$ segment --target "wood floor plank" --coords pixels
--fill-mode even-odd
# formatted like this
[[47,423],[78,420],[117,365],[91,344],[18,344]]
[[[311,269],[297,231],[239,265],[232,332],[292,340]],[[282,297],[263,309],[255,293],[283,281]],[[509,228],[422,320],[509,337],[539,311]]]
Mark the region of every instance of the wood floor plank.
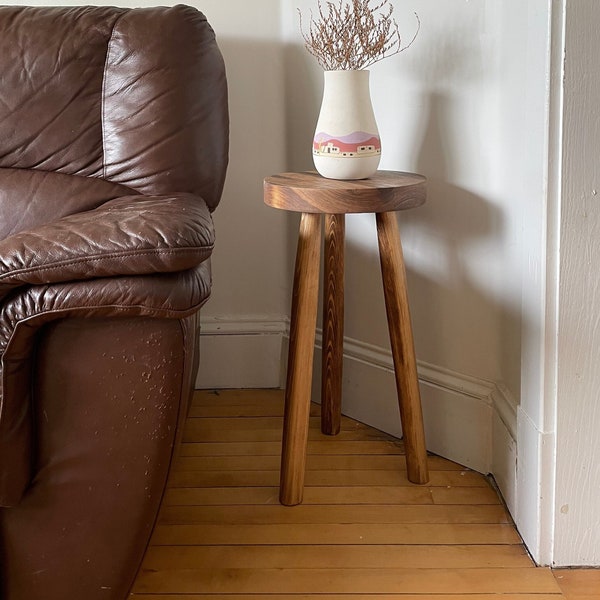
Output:
[[[225,442],[221,441],[213,442],[191,440],[181,445],[180,456],[275,456],[280,457],[281,451],[281,441],[255,441],[237,442],[233,441]],[[347,441],[336,439],[333,445],[330,440],[323,441],[315,440],[308,442],[307,455],[339,455],[404,454],[404,446],[401,440],[385,440],[381,441],[363,440],[353,440]]]
[[[252,417],[243,419],[231,418],[192,418],[187,420],[184,428],[183,437],[183,442],[215,442],[280,441],[282,437],[282,419],[277,417]],[[317,418],[311,416],[311,422],[309,430],[309,440],[324,441],[334,445],[337,441],[358,440],[392,441],[392,436],[383,432],[362,426],[345,427],[343,421],[341,431],[335,436],[329,436],[321,433]]]
[[600,569],[556,569],[553,573],[561,589],[568,600],[600,600]]
[[368,593],[374,589],[381,593],[427,594],[444,593],[450,588],[455,594],[510,593],[561,593],[550,570],[544,569],[400,569],[356,569],[296,569],[292,570],[272,569],[204,569],[149,571],[142,571],[134,587],[134,592],[175,593],[253,593],[257,594],[292,593],[299,594]]
[[[203,430],[200,425],[188,423],[184,428],[183,437],[183,442],[195,442],[199,441],[210,442],[257,442],[282,441],[282,432],[280,428],[250,429],[234,429],[230,430],[210,429]],[[334,437],[326,435],[315,429],[310,429],[308,435],[309,441],[321,441],[333,445],[340,441],[356,441],[365,439],[365,434],[359,430],[343,430]],[[386,434],[374,430],[367,435],[367,439],[374,441],[385,441],[390,439]]]
[[195,390],[192,397],[191,406],[198,406],[204,405],[211,406],[232,406],[258,403],[271,400],[277,400],[283,403],[284,395],[284,390],[280,389],[227,389],[225,390]]
[[[195,418],[188,417],[186,424],[186,429],[199,431],[201,436],[204,432],[220,431],[234,431],[249,430],[253,431],[266,430],[281,430],[283,423],[283,416],[245,416],[243,417],[217,417]],[[381,435],[390,440],[392,436],[375,430],[367,425],[358,422],[347,417],[343,417],[341,427],[343,431],[361,431],[370,434],[376,433]],[[320,431],[320,416],[311,416],[309,420],[309,427],[316,431]],[[327,436],[328,439],[336,439],[332,436]]]
[[[501,504],[497,494],[490,488],[445,488],[383,486],[327,487],[314,486],[305,489],[303,504],[337,504],[341,505],[372,504],[406,505],[421,504],[444,504],[448,505]],[[184,504],[210,505],[219,504],[229,505],[278,503],[278,486],[269,487],[181,488],[167,489],[165,503],[169,505]]]
[[477,523],[481,524],[498,523],[510,523],[509,517],[502,505],[452,506],[437,505],[411,506],[369,505],[340,506],[332,505],[302,505],[287,507],[276,505],[251,506],[164,506],[159,519],[161,524],[177,524],[218,523],[238,524],[285,523],[289,524],[312,523],[343,524],[348,523]]
[[305,524],[218,524],[157,525],[151,540],[151,545],[200,545],[273,544],[278,545],[301,544],[431,544],[433,540],[437,544],[519,544],[521,540],[511,525],[500,524]]
[[279,490],[277,486],[256,488],[247,487],[235,488],[231,487],[223,488],[167,488],[163,502],[164,506],[183,505],[208,506],[222,505],[226,506],[235,505],[258,505],[279,503]]
[[[205,417],[264,417],[268,416],[273,417],[283,417],[284,405],[283,400],[277,399],[270,399],[266,400],[258,400],[255,402],[242,403],[233,405],[191,405],[188,416],[192,418]],[[311,404],[310,411],[310,416],[318,416],[320,413],[320,406],[316,404]]]
[[[320,598],[324,600],[458,600],[465,600],[462,594],[339,594],[271,594],[267,597],[262,594],[237,594],[233,596],[229,594],[141,594],[135,593],[130,596],[131,600],[269,600],[314,600]],[[470,594],[467,600],[564,600],[560,594],[504,594],[500,595],[492,593],[490,594]]]
[[[200,440],[203,433],[217,431],[235,431],[248,430],[252,431],[269,430],[280,430],[282,426],[283,421],[282,417],[268,417],[261,416],[257,417],[243,417],[245,418],[231,417],[188,418],[186,424],[186,430],[198,430]],[[310,417],[310,422],[309,426],[313,429],[319,429],[319,421],[318,417]]]
[[455,487],[432,487],[430,488],[434,504],[495,504],[500,502],[497,492],[491,487],[486,488],[482,487],[475,488]]
[[[277,486],[279,482],[279,471],[272,471],[180,471],[176,470],[171,473],[170,482],[171,487],[260,486]],[[414,486],[408,480],[406,470],[389,471],[379,470],[339,470],[321,471],[307,470],[305,477],[305,486]],[[487,482],[477,473],[470,471],[431,471],[428,487],[488,487]]]
[[[433,504],[431,489],[426,487],[369,487],[311,487],[304,490],[303,505],[318,504],[389,504],[393,505],[414,504]],[[272,504],[279,503],[279,489],[276,485],[271,487],[179,488],[170,488],[166,491],[164,503],[170,505],[240,505]],[[460,504],[465,498],[461,496],[455,503]],[[472,488],[476,490],[485,490],[485,488]],[[496,496],[495,503],[500,503]]]
[[[279,471],[280,465],[280,459],[279,454],[259,457],[251,455],[217,456],[181,456],[175,463],[173,468],[178,471],[203,471],[270,470]],[[386,470],[393,471],[406,470],[406,461],[403,455],[313,455],[308,455],[306,470]],[[430,470],[465,471],[464,467],[440,457],[436,456],[428,456],[428,466]]]
[[146,555],[143,566],[146,570],[209,568],[279,568],[283,569],[316,568],[414,568],[420,569],[439,568],[535,568],[521,545],[492,545],[482,546],[460,545],[315,545],[306,545],[284,545],[184,546],[152,546]]
[[[494,490],[482,487],[462,488],[457,487],[443,488],[435,488],[423,486],[404,487],[400,486],[349,486],[321,487],[316,486],[305,488],[303,504],[424,504],[430,502],[438,504],[459,504],[463,505],[480,504],[499,504],[500,500]],[[439,491],[443,491],[444,503],[439,501]]]

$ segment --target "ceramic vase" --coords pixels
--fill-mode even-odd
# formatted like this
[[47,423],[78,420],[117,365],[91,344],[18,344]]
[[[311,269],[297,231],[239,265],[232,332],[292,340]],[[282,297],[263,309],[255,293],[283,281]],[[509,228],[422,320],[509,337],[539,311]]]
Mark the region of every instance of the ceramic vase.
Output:
[[380,139],[371,101],[368,70],[324,71],[324,92],[313,143],[313,161],[318,172],[324,177],[332,179],[363,179],[375,174],[379,164],[381,151]]

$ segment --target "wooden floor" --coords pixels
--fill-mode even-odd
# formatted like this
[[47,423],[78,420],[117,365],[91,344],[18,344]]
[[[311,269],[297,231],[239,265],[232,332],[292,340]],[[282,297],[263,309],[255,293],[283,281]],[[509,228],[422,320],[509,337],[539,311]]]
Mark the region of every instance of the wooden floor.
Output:
[[340,435],[334,438],[319,433],[318,406],[313,406],[304,504],[286,508],[278,504],[278,476],[283,403],[282,391],[245,391],[196,392],[186,427],[181,455],[174,466],[156,530],[133,590],[132,600],[303,600],[321,597],[325,600],[455,600],[462,597],[471,600],[599,600],[597,570],[581,585],[566,571],[553,572],[533,566],[498,496],[484,477],[440,457],[430,456],[431,483],[423,487],[408,483],[401,441],[344,417]]

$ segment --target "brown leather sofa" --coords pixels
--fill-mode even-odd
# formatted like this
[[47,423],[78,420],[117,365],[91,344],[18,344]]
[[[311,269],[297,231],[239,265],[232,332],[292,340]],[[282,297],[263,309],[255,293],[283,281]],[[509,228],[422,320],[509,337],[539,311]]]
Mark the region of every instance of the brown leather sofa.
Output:
[[215,242],[211,214],[220,200],[227,164],[228,142],[227,92],[224,65],[212,30],[203,15],[191,7],[124,9],[108,7],[44,8],[0,6],[0,342],[1,364],[0,453],[0,599],[7,600],[125,600],[151,535],[192,388],[197,365],[197,312],[209,296],[211,283],[209,259]]

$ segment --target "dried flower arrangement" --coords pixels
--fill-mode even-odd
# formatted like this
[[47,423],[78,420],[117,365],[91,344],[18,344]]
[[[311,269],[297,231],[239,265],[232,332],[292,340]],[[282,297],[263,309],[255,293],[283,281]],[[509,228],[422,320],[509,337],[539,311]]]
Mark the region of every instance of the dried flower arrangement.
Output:
[[396,20],[392,17],[393,7],[388,0],[377,0],[376,6],[371,6],[373,0],[340,0],[336,3],[332,1],[325,2],[326,11],[322,2],[318,0],[318,17],[314,17],[312,11],[308,32],[304,31],[300,9],[300,28],[307,49],[317,60],[324,70],[356,70],[365,69],[384,58],[397,54],[409,48],[417,37],[420,27],[420,21],[416,12],[417,30],[408,44],[403,45]]

